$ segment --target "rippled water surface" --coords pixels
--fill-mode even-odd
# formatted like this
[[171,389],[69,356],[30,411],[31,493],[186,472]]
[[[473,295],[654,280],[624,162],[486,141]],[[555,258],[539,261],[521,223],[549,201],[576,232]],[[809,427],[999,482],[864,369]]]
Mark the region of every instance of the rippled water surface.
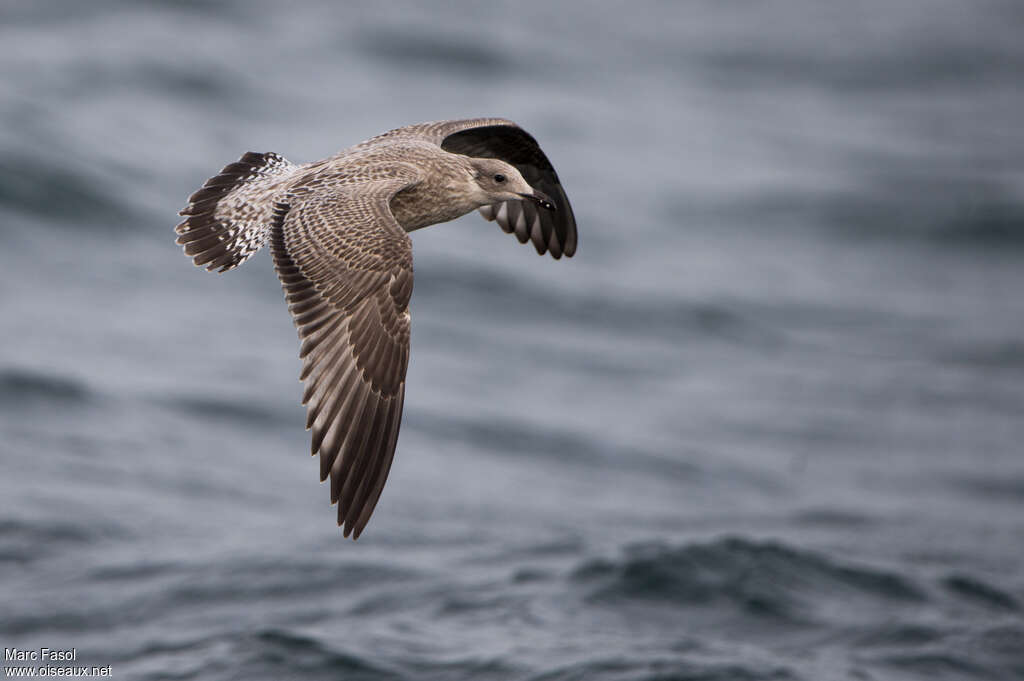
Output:
[[[394,4],[145,2],[7,3],[0,11],[0,466],[0,638],[6,648],[76,647],[80,664],[112,666],[114,679],[489,679],[659,681],[686,679],[1012,679],[1024,677],[1024,300],[1024,15],[1017,2],[864,2]],[[414,234],[417,272],[405,421],[390,479],[371,523],[358,543],[341,539],[302,426],[296,338],[267,254],[220,278],[193,268],[174,243],[175,212],[206,178],[250,148],[310,161],[400,124],[477,115],[510,116],[536,135],[557,167],[577,211],[581,246],[572,261],[542,259],[476,215]]]

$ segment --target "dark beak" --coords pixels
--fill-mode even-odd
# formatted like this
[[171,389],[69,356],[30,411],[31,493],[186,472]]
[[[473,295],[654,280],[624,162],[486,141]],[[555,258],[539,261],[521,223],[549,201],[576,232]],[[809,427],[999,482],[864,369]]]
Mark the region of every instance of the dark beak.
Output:
[[524,199],[528,199],[533,201],[543,208],[554,211],[556,208],[554,204],[549,197],[540,191],[534,190],[533,194],[520,194]]

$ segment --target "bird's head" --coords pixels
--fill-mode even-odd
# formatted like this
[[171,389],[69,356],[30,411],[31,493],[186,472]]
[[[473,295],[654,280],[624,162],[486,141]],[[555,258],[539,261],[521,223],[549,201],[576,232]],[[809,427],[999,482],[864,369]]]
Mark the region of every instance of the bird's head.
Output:
[[555,210],[554,204],[549,197],[530,186],[515,167],[499,159],[481,158],[473,158],[471,162],[474,173],[474,182],[478,191],[474,192],[481,206],[509,200],[529,200],[548,210]]

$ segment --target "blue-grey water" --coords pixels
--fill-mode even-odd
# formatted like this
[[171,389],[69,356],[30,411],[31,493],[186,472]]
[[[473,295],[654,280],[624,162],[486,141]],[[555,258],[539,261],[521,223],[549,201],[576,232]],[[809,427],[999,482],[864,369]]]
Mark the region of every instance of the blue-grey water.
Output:
[[[78,665],[109,665],[118,679],[506,679],[510,680],[1024,679],[1024,13],[1019,2],[956,1],[603,3],[92,2],[3,2],[0,18],[0,638],[5,648],[75,647]],[[194,268],[173,241],[177,210],[205,179],[247,150],[278,152],[295,161],[314,160],[399,124],[476,115],[510,116],[536,135],[559,171],[579,218],[580,248],[573,260],[543,258],[475,215],[414,234],[413,343],[405,416],[394,467],[373,519],[359,542],[343,541],[303,428],[297,340],[267,253],[222,277]]]

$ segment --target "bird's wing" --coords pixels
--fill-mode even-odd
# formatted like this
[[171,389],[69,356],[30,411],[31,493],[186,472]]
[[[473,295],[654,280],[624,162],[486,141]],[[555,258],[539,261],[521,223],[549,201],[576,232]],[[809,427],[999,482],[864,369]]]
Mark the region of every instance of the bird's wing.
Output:
[[549,196],[556,207],[555,211],[546,210],[529,201],[506,201],[482,207],[479,212],[487,219],[497,221],[505,232],[514,233],[521,243],[531,240],[539,255],[549,251],[556,259],[564,255],[569,258],[575,253],[577,245],[577,228],[572,208],[554,168],[534,138],[512,121],[499,118],[476,118],[425,123],[397,129],[370,140],[365,145],[390,137],[409,137],[429,140],[449,152],[468,156],[500,159],[516,167],[531,186]]
[[307,407],[307,427],[312,429],[311,453],[320,455],[322,480],[331,477],[331,501],[338,504],[338,525],[344,525],[344,535],[358,537],[374,509],[389,472],[399,432],[409,354],[409,304],[413,283],[411,241],[390,212],[389,201],[397,192],[420,181],[415,171],[391,170],[400,176],[381,179],[348,178],[333,187],[329,180],[319,180],[316,186],[295,189],[277,208],[271,239],[274,262],[301,340],[303,402]]

